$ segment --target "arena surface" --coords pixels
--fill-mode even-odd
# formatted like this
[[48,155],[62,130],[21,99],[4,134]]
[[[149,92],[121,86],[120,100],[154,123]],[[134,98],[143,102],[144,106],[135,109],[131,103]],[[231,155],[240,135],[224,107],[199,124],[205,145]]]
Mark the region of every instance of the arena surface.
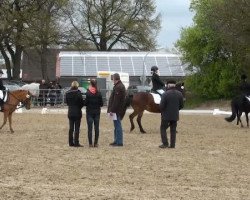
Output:
[[237,126],[233,123],[227,123],[222,115],[182,115],[178,125],[178,129],[176,149],[160,149],[160,136],[159,132],[160,120],[160,114],[148,114],[144,115],[142,122],[147,134],[140,134],[137,126],[133,133],[128,132],[130,127],[127,114],[123,122],[124,132],[124,147],[110,147],[109,143],[113,141],[113,123],[102,113],[99,148],[89,148],[87,144],[87,136],[85,114],[83,117],[80,136],[80,142],[85,146],[80,148],[71,147],[67,146],[68,132],[68,122],[66,114],[46,114],[28,113],[15,113],[13,117],[13,128],[15,133],[11,134],[7,124],[0,132],[0,154],[1,158],[0,169],[0,200],[29,200],[34,199],[49,200],[112,199],[116,200],[121,199],[141,199],[145,200],[160,199],[187,200],[192,199],[245,200],[250,199],[250,157],[249,153],[250,135],[250,129]]

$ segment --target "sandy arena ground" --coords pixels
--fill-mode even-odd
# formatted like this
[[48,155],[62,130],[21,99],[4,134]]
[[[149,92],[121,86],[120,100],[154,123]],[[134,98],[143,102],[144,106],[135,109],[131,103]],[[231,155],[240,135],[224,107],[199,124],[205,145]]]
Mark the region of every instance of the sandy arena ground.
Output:
[[178,125],[178,129],[176,149],[160,149],[160,136],[159,132],[160,114],[146,114],[143,118],[143,125],[148,134],[140,134],[138,128],[133,133],[128,132],[130,127],[127,114],[123,122],[124,132],[124,147],[110,147],[109,143],[113,141],[113,124],[103,113],[101,117],[99,148],[88,148],[85,115],[83,117],[80,138],[80,142],[85,146],[81,148],[69,147],[67,143],[68,135],[68,122],[66,114],[57,114],[25,113],[19,114],[15,113],[13,118],[15,134],[11,134],[7,124],[0,132],[0,154],[1,158],[0,169],[0,200],[51,200],[110,199],[119,200],[160,199],[187,200],[191,199],[208,200],[250,200],[250,156],[249,152],[250,142],[250,129],[240,127],[225,121],[223,115],[181,115],[181,119]]

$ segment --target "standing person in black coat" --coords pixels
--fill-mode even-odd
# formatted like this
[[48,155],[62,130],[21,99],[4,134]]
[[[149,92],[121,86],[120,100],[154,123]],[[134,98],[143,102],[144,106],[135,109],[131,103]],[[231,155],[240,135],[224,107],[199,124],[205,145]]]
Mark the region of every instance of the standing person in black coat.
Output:
[[71,89],[70,90],[66,92],[66,102],[68,106],[68,110],[69,128],[69,146],[73,146],[78,147],[82,146],[79,142],[79,137],[80,127],[82,115],[82,110],[81,110],[84,105],[84,101],[80,90],[78,90],[79,84],[77,81],[73,81],[71,85]]
[[46,83],[45,79],[42,79],[41,83],[39,87],[39,100],[40,106],[41,106],[45,107],[47,103],[47,99],[48,89],[49,88],[47,83]]
[[[184,104],[183,100],[183,96],[181,92],[176,89],[175,87],[176,81],[172,80],[168,82],[167,87],[168,85],[168,89],[162,96],[162,98],[160,103],[161,117],[161,124],[160,129],[161,135],[162,145],[158,146],[161,148],[167,148],[167,147],[171,148],[175,148],[176,136],[176,132],[177,122],[179,119],[179,110],[183,108]],[[170,125],[170,147],[168,142],[166,130],[167,130]]]
[[[98,147],[99,131],[99,126],[100,118],[101,108],[103,105],[103,101],[101,93],[99,92],[97,88],[97,84],[96,80],[92,79],[91,81],[90,79],[90,85],[88,89],[87,89],[85,102],[86,108],[86,119],[88,127],[88,135],[89,147],[94,147]],[[93,146],[92,139],[92,135],[93,123],[94,125],[95,135],[94,142],[94,146]]]

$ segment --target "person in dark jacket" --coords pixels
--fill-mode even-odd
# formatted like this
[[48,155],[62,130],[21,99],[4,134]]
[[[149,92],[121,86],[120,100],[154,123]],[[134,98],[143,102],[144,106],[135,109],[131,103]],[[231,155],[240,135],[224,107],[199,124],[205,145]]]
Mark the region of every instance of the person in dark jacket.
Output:
[[79,137],[80,127],[82,115],[82,110],[81,110],[84,105],[84,101],[80,90],[78,90],[79,84],[77,81],[73,81],[71,85],[71,89],[70,90],[66,92],[66,104],[68,105],[68,109],[69,129],[69,146],[79,147],[82,146],[79,142]]
[[157,93],[161,95],[163,94],[165,90],[165,86],[164,82],[160,79],[159,74],[159,70],[157,66],[153,66],[152,68],[151,66],[151,70],[152,78],[151,77],[153,87],[152,88],[152,92],[153,92]]
[[113,90],[109,99],[108,108],[108,112],[111,117],[113,117],[114,129],[114,141],[109,145],[114,146],[123,146],[123,133],[121,121],[122,111],[122,104],[123,106],[125,102],[126,90],[124,84],[122,83],[120,79],[120,75],[117,73],[116,72],[113,76],[113,80],[114,84]]
[[[99,131],[99,126],[100,118],[101,108],[103,105],[103,101],[101,93],[99,92],[97,87],[97,83],[95,79],[91,79],[93,80],[90,80],[90,85],[88,89],[87,89],[85,102],[86,110],[86,119],[88,127],[88,135],[89,147],[94,147],[98,147]],[[95,135],[94,142],[94,146],[93,146],[92,139],[92,135],[93,123],[94,125]]]
[[[177,122],[179,119],[179,110],[183,108],[184,104],[183,97],[182,93],[175,88],[175,86],[176,82],[174,80],[170,80],[167,85],[168,89],[162,96],[161,103],[160,101],[161,119],[161,124],[160,129],[161,135],[162,145],[158,146],[161,148],[167,148],[167,147],[171,148],[175,148],[176,136],[176,132]],[[170,147],[168,142],[166,130],[167,130],[170,125]]]
[[4,92],[6,89],[4,85],[3,86],[3,82],[1,78],[3,74],[3,72],[1,68],[0,70],[0,89],[2,92],[2,98],[0,98],[0,106],[1,110],[0,111],[3,111],[3,107],[4,103],[3,98],[4,100]]
[[39,87],[39,102],[40,106],[41,106],[45,107],[47,104],[47,95],[49,90],[48,89],[49,87],[45,80],[46,79],[42,79],[41,83]]

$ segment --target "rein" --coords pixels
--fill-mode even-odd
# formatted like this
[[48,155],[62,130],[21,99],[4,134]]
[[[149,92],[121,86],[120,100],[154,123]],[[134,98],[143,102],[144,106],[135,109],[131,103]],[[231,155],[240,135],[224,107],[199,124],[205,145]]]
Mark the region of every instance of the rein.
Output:
[[6,104],[14,106],[17,106],[16,109],[19,109],[25,106],[27,101],[27,98],[23,101],[18,98],[11,92],[9,92],[9,95],[13,96],[16,100],[19,100],[17,101],[21,103],[20,107],[17,103],[17,105],[8,103],[6,101]]

